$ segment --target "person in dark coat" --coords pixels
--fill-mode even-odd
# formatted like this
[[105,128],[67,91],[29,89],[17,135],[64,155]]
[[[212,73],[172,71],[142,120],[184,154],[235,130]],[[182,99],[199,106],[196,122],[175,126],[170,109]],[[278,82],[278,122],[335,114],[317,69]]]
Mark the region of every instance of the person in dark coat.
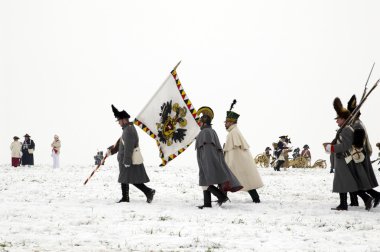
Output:
[[31,139],[30,135],[26,134],[25,136],[24,134],[24,141],[22,145],[22,157],[21,162],[23,166],[27,165],[29,166],[33,166],[34,164],[34,155],[33,155],[35,148],[35,144],[33,140]]
[[269,162],[270,160],[270,159],[272,156],[270,152],[272,149],[270,147],[266,147],[265,150],[265,155],[268,159]]
[[[209,107],[201,107],[196,114],[202,115],[199,121],[199,123],[201,130],[197,137],[195,146],[197,153],[197,158],[199,169],[199,185],[203,187],[204,204],[197,207],[201,209],[206,207],[211,208],[211,194],[217,197],[217,201],[218,205],[221,205],[230,199],[223,193],[228,191],[235,192],[243,188],[237,178],[233,174],[227,165],[224,158],[222,145],[221,146],[216,132],[212,129],[211,122],[214,116],[213,110]],[[218,189],[214,184],[219,184],[222,186],[222,190]]]
[[133,152],[139,147],[139,140],[137,132],[132,122],[129,122],[130,115],[125,111],[118,111],[112,104],[112,109],[115,116],[120,126],[122,127],[123,131],[121,138],[117,142],[116,144],[108,148],[107,156],[114,155],[112,154],[118,153],[117,158],[119,165],[119,175],[118,182],[121,183],[122,197],[118,203],[125,202],[129,202],[129,184],[132,184],[144,193],[147,199],[147,203],[151,203],[155,194],[155,190],[148,187],[144,184],[150,181],[146,171],[143,163],[138,164],[133,162],[132,157]]
[[274,167],[275,172],[276,171],[280,171],[280,169],[285,163],[287,158],[286,155],[285,150],[288,149],[287,145],[290,140],[287,136],[283,135],[284,136],[279,136],[280,140],[277,144],[277,148],[274,153],[277,159],[277,161]]
[[[361,134],[363,135],[362,139],[358,139],[360,147],[364,156],[364,161],[360,163],[362,164],[367,175],[372,189],[370,189],[365,192],[369,195],[374,198],[374,207],[378,207],[380,200],[380,193],[373,189],[379,185],[375,174],[373,170],[372,163],[370,159],[372,152],[372,148],[368,136],[366,129],[362,121],[359,119],[361,114],[359,110],[357,115],[357,119],[355,121],[352,125],[354,131],[354,135],[360,135],[360,132],[364,132]],[[347,108],[352,114],[357,105],[356,97],[354,94],[350,99],[348,103]],[[356,193],[350,193],[350,198],[351,202],[350,206],[359,206],[358,199]]]
[[303,150],[301,152],[301,156],[307,159],[308,165],[309,166],[311,166],[311,156],[310,147],[306,144],[303,146]]
[[[366,210],[370,210],[372,207],[372,198],[363,192],[369,189],[370,185],[363,168],[360,164],[356,163],[351,159],[349,154],[353,147],[354,139],[354,131],[352,127],[347,124],[340,132],[336,143],[324,143],[323,145],[327,153],[332,153],[334,156],[334,166],[335,170],[333,184],[333,192],[339,193],[340,199],[340,204],[331,210],[348,210],[347,201],[347,192],[356,192],[363,200],[365,202]],[[338,96],[333,102],[334,108],[337,114],[336,121],[339,127],[341,128],[350,115],[350,111],[344,108]]]

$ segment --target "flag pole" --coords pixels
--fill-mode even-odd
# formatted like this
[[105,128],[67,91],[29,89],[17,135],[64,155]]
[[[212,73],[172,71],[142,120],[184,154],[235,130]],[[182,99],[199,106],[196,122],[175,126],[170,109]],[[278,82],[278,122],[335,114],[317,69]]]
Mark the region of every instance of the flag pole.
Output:
[[181,59],[173,69],[172,71],[176,71],[177,67],[180,65],[181,61]]

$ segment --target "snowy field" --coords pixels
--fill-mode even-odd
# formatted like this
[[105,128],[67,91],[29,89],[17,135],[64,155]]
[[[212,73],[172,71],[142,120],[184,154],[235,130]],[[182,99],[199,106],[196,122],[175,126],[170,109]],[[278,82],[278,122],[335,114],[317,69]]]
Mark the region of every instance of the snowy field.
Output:
[[198,176],[198,169],[195,165],[190,167],[146,167],[151,180],[147,185],[157,190],[152,204],[147,204],[145,196],[131,185],[130,193],[131,203],[115,204],[121,196],[120,186],[117,182],[118,168],[105,165],[84,187],[83,182],[92,170],[93,166],[68,166],[55,170],[47,166],[14,168],[4,165],[0,166],[0,251],[380,251],[380,208],[373,209],[369,212],[365,211],[361,200],[359,207],[350,208],[344,212],[331,211],[338,203],[338,195],[331,193],[333,175],[324,169],[291,169],[287,171],[275,172],[271,169],[259,168],[266,186],[258,190],[262,203],[258,204],[252,203],[247,193],[240,192],[229,195],[231,201],[220,207],[215,206],[210,209],[199,210],[195,207],[203,203],[202,190],[197,186]]

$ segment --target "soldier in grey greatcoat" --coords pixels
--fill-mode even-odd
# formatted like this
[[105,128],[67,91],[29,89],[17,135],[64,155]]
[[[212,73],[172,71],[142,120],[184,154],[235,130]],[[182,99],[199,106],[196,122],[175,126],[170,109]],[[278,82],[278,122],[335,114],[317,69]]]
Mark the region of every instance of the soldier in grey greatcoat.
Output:
[[148,187],[144,184],[150,181],[146,171],[143,163],[139,164],[133,164],[132,159],[132,155],[135,148],[139,146],[139,140],[137,132],[132,122],[129,122],[130,115],[124,110],[120,112],[112,104],[112,109],[117,120],[123,130],[122,136],[117,142],[116,144],[108,148],[107,156],[112,155],[118,152],[117,158],[119,165],[119,175],[118,182],[121,183],[122,197],[118,203],[123,202],[129,202],[129,184],[132,184],[140,190],[146,195],[148,204],[152,202],[155,190]]
[[[372,148],[368,136],[366,129],[362,121],[359,119],[360,115],[360,110],[357,115],[357,119],[355,121],[352,125],[354,131],[354,135],[360,135],[360,132],[362,132],[363,139],[356,139],[361,142],[362,152],[364,156],[364,161],[361,163],[368,178],[371,188],[365,192],[374,198],[374,207],[378,207],[380,200],[380,193],[373,189],[379,185],[375,174],[373,170],[372,164],[370,158],[372,154]],[[354,94],[349,101],[347,107],[348,110],[352,113],[357,106],[356,97]],[[356,193],[350,193],[351,206],[357,206],[359,205]]]
[[218,184],[222,185],[222,190],[226,192],[228,191],[235,192],[243,188],[237,179],[226,164],[223,154],[223,149],[221,146],[216,132],[212,129],[211,124],[214,114],[210,107],[202,107],[197,111],[198,115],[202,114],[202,116],[199,123],[201,128],[201,131],[197,137],[195,146],[197,153],[197,158],[199,169],[199,185],[203,187],[204,203],[202,206],[198,206],[201,210],[205,207],[212,207],[211,202],[211,193],[219,199],[217,201],[220,206],[227,201],[228,197],[219,189],[213,185]]
[[[372,207],[372,198],[363,192],[364,191],[370,189],[370,185],[361,164],[357,164],[352,160],[348,159],[353,146],[354,136],[354,131],[352,127],[347,124],[340,132],[336,143],[324,143],[323,145],[327,153],[332,153],[334,156],[334,166],[335,170],[333,184],[333,192],[339,193],[340,199],[340,204],[331,210],[347,210],[347,192],[355,192],[365,201],[366,210],[370,210]],[[339,127],[341,128],[350,115],[350,111],[343,107],[339,98],[335,98],[333,104],[337,114],[336,121]]]

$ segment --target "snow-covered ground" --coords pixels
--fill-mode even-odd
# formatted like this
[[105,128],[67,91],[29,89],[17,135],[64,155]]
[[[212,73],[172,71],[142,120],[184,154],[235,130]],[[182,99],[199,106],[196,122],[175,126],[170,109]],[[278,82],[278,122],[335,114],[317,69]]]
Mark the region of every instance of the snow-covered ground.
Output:
[[230,201],[220,207],[215,206],[210,209],[199,210],[195,207],[204,203],[201,189],[197,186],[198,172],[196,165],[187,167],[146,167],[151,180],[147,185],[157,190],[152,204],[148,204],[144,195],[131,185],[130,192],[131,203],[115,204],[121,196],[120,186],[117,182],[118,167],[109,167],[106,163],[84,187],[83,183],[92,170],[93,166],[67,166],[54,170],[48,165],[41,166],[14,168],[4,165],[0,167],[0,250],[11,251],[380,251],[380,207],[366,212],[361,201],[359,207],[349,208],[349,211],[339,212],[329,210],[338,204],[338,195],[331,193],[331,188],[333,175],[324,169],[291,169],[287,171],[275,172],[271,169],[259,168],[266,186],[258,190],[263,203],[257,204],[252,203],[247,192],[229,193]]

